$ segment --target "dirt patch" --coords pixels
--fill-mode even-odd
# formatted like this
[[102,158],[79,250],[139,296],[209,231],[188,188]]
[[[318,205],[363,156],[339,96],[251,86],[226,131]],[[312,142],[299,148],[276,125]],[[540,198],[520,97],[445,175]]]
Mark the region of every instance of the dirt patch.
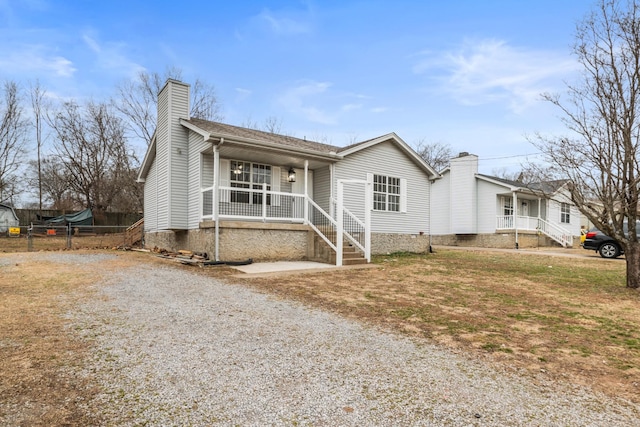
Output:
[[576,259],[548,256],[534,256],[476,251],[441,251],[430,256],[406,255],[377,258],[378,269],[330,271],[294,276],[247,279],[241,280],[250,286],[368,322],[395,331],[436,342],[456,350],[519,370],[526,370],[534,378],[540,375],[589,386],[613,396],[622,397],[638,402],[640,387],[640,293],[625,287],[624,262],[595,259]]

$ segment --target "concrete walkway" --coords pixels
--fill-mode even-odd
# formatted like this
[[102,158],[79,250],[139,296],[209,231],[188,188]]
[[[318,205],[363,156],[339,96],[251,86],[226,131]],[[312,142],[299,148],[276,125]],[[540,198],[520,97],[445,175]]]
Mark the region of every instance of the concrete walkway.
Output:
[[370,264],[349,266],[337,267],[331,264],[307,261],[280,261],[276,262],[259,262],[246,265],[231,267],[240,271],[245,274],[249,274],[253,277],[259,277],[287,273],[308,273],[326,271],[333,269],[374,268],[375,264]]

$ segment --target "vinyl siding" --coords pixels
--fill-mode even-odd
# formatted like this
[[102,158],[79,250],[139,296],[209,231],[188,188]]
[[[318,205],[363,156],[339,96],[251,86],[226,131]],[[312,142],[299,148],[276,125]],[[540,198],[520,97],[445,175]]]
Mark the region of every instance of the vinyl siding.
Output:
[[451,233],[450,214],[450,173],[446,172],[442,177],[431,185],[431,207],[430,211],[431,217],[431,234],[436,235],[445,235]]
[[157,175],[156,168],[157,162],[153,161],[146,178],[144,185],[144,227],[145,231],[157,231],[158,227],[157,208],[158,197],[157,188]]
[[[430,182],[428,176],[395,145],[391,142],[383,142],[349,155],[336,164],[334,187],[337,195],[337,179],[352,179],[367,180],[367,173],[389,176],[407,180],[407,193],[400,196],[406,197],[407,211],[403,212],[372,211],[372,232],[377,233],[404,234],[416,234],[420,232],[429,233],[429,210]],[[344,197],[344,205],[360,218],[364,219],[364,184],[349,184],[345,186]]]
[[502,208],[499,193],[508,198],[512,198],[511,194],[507,188],[488,182],[476,178],[477,192],[477,233],[496,233],[497,215],[502,214]]
[[331,182],[330,181],[330,167],[327,166],[322,168],[314,170],[314,178],[313,193],[314,197],[313,199],[325,212],[330,213]]
[[192,131],[188,131],[188,145],[189,149],[188,162],[188,196],[187,200],[188,206],[188,221],[187,228],[192,229],[198,228],[200,222],[202,210],[201,201],[201,188],[213,186],[213,153],[203,156],[202,152],[211,147],[211,143],[206,143],[202,136]]
[[451,232],[454,234],[472,234],[477,233],[477,197],[476,188],[477,158],[473,156],[460,157],[452,160],[450,166],[450,182]]
[[[581,215],[578,209],[571,202],[568,196],[562,192],[555,195],[549,202],[549,211],[548,220],[549,222],[569,231],[572,236],[576,236],[580,235],[580,229]],[[571,204],[570,211],[570,223],[561,223],[561,204],[563,202]]]
[[169,154],[170,150],[169,143],[169,130],[168,126],[169,116],[169,99],[168,90],[163,90],[158,97],[158,108],[156,138],[156,155],[155,162],[157,169],[157,230],[164,230],[169,228],[169,208],[170,176],[170,169]]
[[189,169],[189,132],[179,122],[180,118],[189,118],[189,87],[181,84],[170,82],[170,120],[169,124],[170,140],[170,167],[171,179],[170,198],[169,202],[170,214],[169,223],[171,229],[186,229],[188,225],[189,195],[188,187]]

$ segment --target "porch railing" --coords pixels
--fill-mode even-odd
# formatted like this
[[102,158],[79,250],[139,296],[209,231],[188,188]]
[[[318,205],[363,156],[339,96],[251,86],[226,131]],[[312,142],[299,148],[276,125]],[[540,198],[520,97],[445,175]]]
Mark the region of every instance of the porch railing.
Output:
[[365,244],[366,246],[366,227],[364,223],[351,212],[347,208],[343,208],[343,227],[346,238],[360,250],[364,253],[366,253]]
[[[271,221],[279,221],[304,222],[304,208],[305,198],[304,194],[298,194],[267,190],[266,183],[260,188],[253,188],[219,187],[218,214],[220,218]],[[202,219],[213,219],[213,188],[206,188],[201,191],[202,197]]]
[[[517,228],[521,230],[538,230],[538,217],[521,216],[517,216]],[[502,216],[497,216],[496,229],[514,229],[514,219],[512,215],[506,215]]]
[[561,244],[565,247],[569,247],[573,246],[573,236],[566,230],[560,227],[550,223],[546,220],[540,219],[539,222],[539,230],[548,236],[552,238]]
[[[259,220],[264,222],[269,221],[285,221],[307,223],[334,251],[338,252],[338,222],[312,200],[304,195],[267,190],[267,185],[265,184],[258,188],[219,187],[218,208],[218,214],[221,219]],[[366,255],[367,228],[365,223],[344,207],[343,212],[343,237]],[[213,220],[213,187],[201,189],[202,219]],[[336,263],[342,263],[341,259]]]
[[308,207],[308,224],[333,250],[337,252],[337,222],[319,206],[314,201],[310,199],[307,199]]

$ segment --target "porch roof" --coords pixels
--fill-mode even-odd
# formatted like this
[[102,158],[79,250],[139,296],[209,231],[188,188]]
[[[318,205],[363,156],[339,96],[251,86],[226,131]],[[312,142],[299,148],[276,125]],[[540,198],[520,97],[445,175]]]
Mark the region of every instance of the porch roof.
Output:
[[527,192],[537,195],[547,196],[556,192],[569,182],[569,180],[562,180],[546,181],[526,184],[521,182],[501,178],[482,174],[476,174],[476,177],[480,179],[504,186],[510,190],[508,191],[518,191]]

